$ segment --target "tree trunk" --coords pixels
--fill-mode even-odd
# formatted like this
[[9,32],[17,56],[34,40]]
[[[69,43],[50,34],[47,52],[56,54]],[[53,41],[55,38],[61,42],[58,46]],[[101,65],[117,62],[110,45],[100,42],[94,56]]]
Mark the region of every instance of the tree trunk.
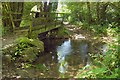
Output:
[[[44,2],[44,12],[47,12],[47,2]],[[44,14],[44,17],[46,17],[46,14]]]
[[9,3],[7,2],[2,2],[2,22],[3,26],[8,28],[8,30],[12,32],[13,30],[14,24],[11,17],[9,16],[12,15],[8,13],[10,12],[9,6]]
[[90,26],[92,19],[91,10],[90,6],[90,2],[87,2],[88,14],[88,19],[87,19]]
[[106,20],[106,11],[108,4],[109,3],[102,3],[101,7],[100,8],[100,20],[101,24],[104,24]]
[[97,24],[99,24],[100,20],[100,6],[99,8],[100,3],[98,2],[97,1],[96,8],[97,20]]

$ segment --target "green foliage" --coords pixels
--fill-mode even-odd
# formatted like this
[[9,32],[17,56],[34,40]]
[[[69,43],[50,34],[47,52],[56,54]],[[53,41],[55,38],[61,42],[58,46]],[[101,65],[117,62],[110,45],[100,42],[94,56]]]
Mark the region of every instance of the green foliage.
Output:
[[31,22],[30,19],[31,19],[30,12],[33,6],[36,5],[35,2],[24,2],[24,7],[23,18],[22,16],[23,19],[20,25],[22,27],[29,26]]
[[11,34],[11,27],[8,26],[6,27],[1,26],[0,31],[1,31],[3,36],[9,34]]
[[27,63],[23,63],[22,68],[29,68],[33,66],[32,64]]
[[29,20],[22,20],[21,25],[20,23],[20,27],[25,27],[30,25],[31,21]]
[[14,45],[7,48],[3,49],[3,53],[5,54],[9,54],[12,55],[12,59],[15,60],[19,59],[23,61],[30,61],[30,62],[34,61],[36,57],[40,52],[44,51],[44,46],[43,42],[36,39],[30,39],[26,37],[22,37],[17,39],[15,44]]
[[98,36],[100,34],[101,35],[102,34],[107,35],[107,29],[106,31],[107,27],[107,26],[94,25],[91,25],[90,28],[93,32],[94,30],[94,34],[95,32]]
[[18,44],[17,48],[16,46],[16,51],[14,55],[16,56],[21,55],[22,55],[22,51],[26,48],[28,48],[28,44],[20,43],[22,44]]
[[[120,76],[120,59],[119,54],[120,56],[119,51],[119,44],[118,46],[120,39],[118,36],[119,34],[118,35],[118,30],[117,26],[116,28],[109,28],[111,27],[107,28],[107,33],[110,33],[107,35],[109,35],[114,38],[114,41],[109,44],[109,48],[106,53],[106,55],[98,54],[99,53],[94,54],[90,54],[90,57],[91,55],[93,61],[93,65],[91,65],[89,69],[86,71],[82,72],[82,73],[77,75],[76,77],[79,78],[84,78],[82,77],[91,78],[119,78]],[[81,69],[80,71],[77,72],[80,73]]]
[[120,27],[116,27],[112,28],[110,27],[108,28],[107,29],[107,34],[114,37],[115,36],[119,33],[119,29],[118,28]]
[[32,47],[33,46],[34,47],[38,47],[42,46],[43,48],[43,42],[42,42],[37,39],[30,39],[26,37],[22,37],[20,38],[19,38],[15,41],[19,44],[27,44],[31,46]]
[[66,38],[68,38],[71,33],[65,28],[63,26],[62,29],[61,27],[57,33],[57,36],[61,38],[61,37]]
[[108,33],[108,25],[100,26],[102,25],[89,25],[88,23],[84,22],[76,22],[75,25],[79,25],[82,29],[88,30],[93,32],[98,36],[99,35],[103,35],[101,34],[107,35]]
[[69,19],[71,23],[73,23],[77,21],[84,21],[86,16],[87,15],[83,15],[81,14],[86,14],[87,13],[87,9],[85,3],[80,3],[76,2],[72,3],[73,2],[69,3],[71,2],[65,4],[67,4],[67,9],[71,11],[69,12],[73,13],[71,14]]
[[119,15],[120,17],[119,10],[120,12],[119,8],[119,4],[118,2],[116,3],[103,3],[105,2],[101,3],[89,3],[89,6],[87,2],[69,2],[64,4],[68,5],[67,6],[66,8],[71,12],[71,16],[70,14],[69,19],[70,23],[73,23],[77,21],[81,22],[85,22],[89,23],[90,20],[90,25],[93,24],[113,24],[120,25],[119,22],[120,24]]
[[30,14],[30,12],[33,6],[37,4],[34,2],[25,2],[24,5],[24,14],[26,15]]
[[34,66],[36,67],[36,68],[40,70],[46,70],[48,68],[43,64],[38,64]]
[[92,65],[90,70],[77,75],[77,77],[84,78],[82,77],[93,78],[119,78],[120,76],[120,69],[119,65],[120,67],[119,63],[120,64],[119,60],[120,60],[118,57],[119,56],[118,51],[118,45],[111,45],[108,51],[107,51],[105,56],[101,55],[97,56],[96,59],[94,55],[90,56],[95,58],[92,60],[94,60],[94,65],[96,65],[95,69],[94,67],[93,69]]

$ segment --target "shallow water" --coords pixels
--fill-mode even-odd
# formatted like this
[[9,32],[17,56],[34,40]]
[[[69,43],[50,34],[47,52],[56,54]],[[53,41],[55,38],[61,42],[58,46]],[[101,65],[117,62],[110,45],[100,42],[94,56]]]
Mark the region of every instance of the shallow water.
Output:
[[89,65],[90,63],[90,57],[88,55],[89,50],[89,46],[90,42],[83,40],[69,40],[71,39],[65,40],[52,40],[46,39],[48,40],[44,40],[45,45],[46,47],[45,46],[45,51],[43,56],[41,56],[36,60],[35,65],[39,64],[43,64],[48,70],[49,71],[45,72],[45,75],[43,76],[56,77],[61,77],[61,75],[64,75],[64,77],[70,77],[75,76],[75,72],[79,69],[85,66],[85,65]]
[[[33,63],[33,67],[32,67],[25,69],[20,68],[18,69],[11,65],[11,67],[8,66],[4,67],[3,72],[4,77],[9,77],[16,76],[16,75],[21,77],[22,78],[34,78],[32,77],[41,78],[70,78],[76,76],[78,70],[86,66],[90,66],[91,62],[92,62],[88,53],[96,52],[97,53],[100,49],[104,56],[106,52],[108,47],[107,48],[107,44],[103,43],[96,43],[93,45],[94,42],[92,42],[92,43],[86,40],[80,40],[62,39],[45,39],[44,42],[45,47],[45,51],[41,54],[39,56]],[[93,48],[97,48],[98,49],[93,49]]]

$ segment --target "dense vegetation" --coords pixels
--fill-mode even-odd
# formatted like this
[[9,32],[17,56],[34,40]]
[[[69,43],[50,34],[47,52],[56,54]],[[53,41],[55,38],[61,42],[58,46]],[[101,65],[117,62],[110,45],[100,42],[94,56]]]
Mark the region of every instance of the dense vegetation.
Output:
[[[60,4],[62,5],[61,9],[61,13],[65,12],[64,16],[64,22],[68,22],[70,26],[71,25],[76,25],[76,27],[80,27],[83,30],[87,32],[91,32],[90,36],[91,35],[93,34],[93,38],[97,40],[102,40],[108,44],[109,48],[104,56],[101,52],[97,53],[89,53],[93,61],[94,62],[90,65],[92,66],[82,68],[77,71],[77,75],[73,76],[76,78],[120,78],[120,43],[119,45],[120,39],[120,13],[120,2],[83,2],[65,2],[63,3],[59,3]],[[50,3],[46,2],[42,3],[42,2],[37,3],[35,2],[3,2],[2,5],[2,31],[4,36],[3,37],[7,35],[9,36],[14,34],[17,29],[18,30],[29,28],[29,33],[31,30],[31,18],[34,16],[30,16],[31,9],[34,5],[38,5],[39,6],[39,10],[44,13],[52,13],[57,12],[58,2],[54,2]],[[35,38],[31,37],[30,38],[31,34],[27,33],[21,34],[25,37],[19,38],[18,38],[15,44],[11,49],[11,47],[3,49],[3,55],[7,55],[5,54],[11,55],[12,62],[13,61],[19,61],[23,60],[23,62],[27,62],[28,61],[31,67],[31,64],[35,59],[37,57],[38,53],[44,51],[43,46],[43,42],[39,41],[35,36]],[[54,34],[60,37],[67,37],[72,34],[65,28],[63,30],[63,28],[58,31],[58,34]],[[45,18],[50,17],[51,17],[51,15],[43,14],[38,16],[42,17],[41,16]],[[48,20],[50,22],[55,20]],[[9,33],[13,33],[13,34],[9,34]],[[20,33],[18,36],[21,35]],[[103,39],[106,38],[107,36],[107,39]],[[34,53],[36,54],[31,54]]]
[[93,59],[94,65],[96,65],[96,67],[91,66],[90,68],[91,69],[86,71],[82,73],[81,74],[81,70],[79,71],[78,72],[77,78],[119,78],[120,76],[120,61],[119,63],[120,57],[117,57],[120,55],[119,52],[119,43],[120,37],[119,39],[120,23],[119,21],[120,17],[120,13],[119,15],[120,9],[120,4],[119,2],[113,3],[89,3],[91,2],[83,3],[79,3],[75,2],[73,3],[67,3],[67,9],[72,13],[69,17],[68,20],[72,23],[82,26],[83,29],[86,29],[91,31],[95,33],[97,37],[98,36],[110,36],[115,39],[114,41],[109,43],[109,50],[107,51],[105,56],[100,54],[90,54]]

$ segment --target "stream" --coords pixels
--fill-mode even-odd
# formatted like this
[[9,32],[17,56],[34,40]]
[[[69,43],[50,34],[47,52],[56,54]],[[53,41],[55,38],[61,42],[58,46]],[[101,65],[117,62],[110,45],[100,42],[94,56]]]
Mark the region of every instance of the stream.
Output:
[[[12,64],[7,67],[7,65],[3,71],[3,77],[13,77],[17,76],[19,78],[72,78],[76,76],[78,70],[81,69],[86,66],[91,66],[89,65],[93,62],[88,54],[89,53],[90,53],[101,50],[104,55],[107,49],[107,44],[102,43],[98,44],[92,45],[92,43],[86,40],[80,40],[82,39],[77,40],[65,39],[47,39],[43,40],[45,48],[45,51],[39,55],[37,59],[32,63],[32,67],[22,68],[17,68],[13,65]],[[97,49],[93,49],[95,48],[93,46],[97,47]]]
[[[46,69],[43,73],[41,77],[52,77],[50,78],[57,77],[73,77],[75,76],[77,71],[81,68],[85,67],[86,66],[90,66],[91,60],[89,55],[87,54],[90,53],[92,49],[91,48],[91,42],[84,40],[78,40],[64,39],[66,40],[62,39],[45,39],[44,42],[45,48],[45,52],[42,54],[44,54],[41,58],[41,56],[35,61],[34,65],[37,65],[42,64],[45,68]],[[103,45],[96,45],[99,47],[103,47],[100,49],[104,52],[102,53],[105,54],[105,52],[107,45],[105,44],[101,44]]]

